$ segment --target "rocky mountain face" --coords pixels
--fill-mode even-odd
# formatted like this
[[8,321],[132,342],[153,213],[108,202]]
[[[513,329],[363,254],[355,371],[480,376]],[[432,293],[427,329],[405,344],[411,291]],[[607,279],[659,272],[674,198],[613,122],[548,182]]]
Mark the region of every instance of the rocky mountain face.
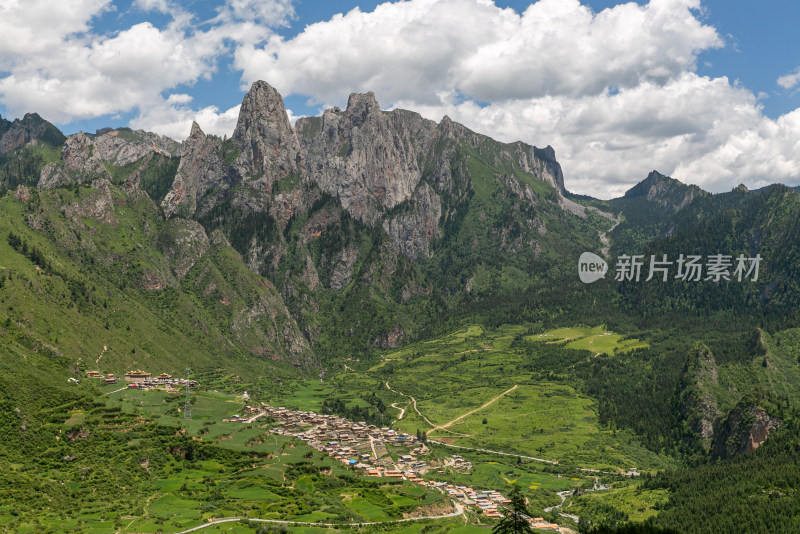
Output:
[[167,217],[179,212],[190,215],[196,211],[199,201],[206,192],[215,188],[223,187],[227,188],[233,181],[229,173],[229,166],[224,163],[224,156],[219,153],[223,141],[214,136],[208,136],[204,134],[199,125],[195,122],[192,126],[190,135],[183,143],[181,150],[181,159],[172,186],[162,202],[162,207]]
[[0,158],[32,142],[40,142],[56,146],[64,142],[65,137],[58,129],[35,113],[28,113],[21,120],[17,119],[12,122],[0,117]]
[[643,197],[648,201],[659,206],[668,213],[675,213],[691,203],[696,197],[710,195],[695,185],[686,185],[674,179],[664,175],[654,170],[642,181],[625,193],[624,198],[629,199]]
[[[453,191],[449,158],[454,152],[439,154],[434,146],[455,138],[475,146],[486,139],[445,118],[441,125],[406,110],[382,111],[372,93],[351,95],[346,111],[336,108],[325,111],[321,117],[306,117],[298,120],[295,129],[290,125],[281,96],[265,82],[255,82],[243,101],[237,126],[231,139],[227,141],[204,135],[197,124],[183,146],[181,164],[176,181],[163,204],[168,216],[185,204],[185,212],[206,211],[220,199],[219,195],[205,207],[197,206],[198,198],[210,191],[223,192],[241,182],[259,202],[248,209],[265,210],[275,201],[286,202],[285,191],[272,192],[280,181],[296,177],[295,182],[309,184],[335,199],[350,216],[370,226],[392,227],[395,236],[405,233],[416,240],[417,233],[406,227],[412,222],[426,221],[424,234],[435,234],[435,222],[441,201],[434,196]],[[502,161],[538,178],[564,194],[563,175],[552,148],[540,149],[519,143],[506,146],[493,163]],[[416,218],[401,217],[390,222],[381,220],[386,213],[404,202],[418,207]],[[423,178],[425,163],[436,168],[431,189],[415,192]],[[402,244],[397,240],[397,251],[406,250],[413,257],[429,245],[417,242]],[[527,201],[533,201],[532,192],[528,186]],[[240,198],[236,204],[243,205],[246,201]]]
[[721,423],[715,433],[712,454],[712,458],[718,459],[731,458],[738,455],[751,453],[766,441],[770,434],[784,422],[779,418],[771,414],[763,407],[745,402],[733,409]]
[[232,137],[234,143],[240,152],[233,165],[240,176],[249,178],[254,182],[250,185],[270,192],[275,181],[299,171],[302,161],[300,142],[290,123],[281,97],[276,90],[265,82],[256,82],[243,100],[237,124]]
[[299,119],[298,130],[303,133],[302,137],[305,154],[305,170],[320,189],[336,198],[353,217],[372,226],[388,210],[411,198],[422,177],[421,162],[430,145],[436,126],[434,122],[422,118],[419,114],[402,110],[382,112],[373,93],[351,95],[346,110],[333,109],[325,111],[321,118]]
[[68,137],[63,146],[60,160],[49,164],[42,170],[37,186],[42,189],[50,189],[77,183],[88,183],[97,178],[113,179],[111,166],[121,168],[137,164],[145,158],[155,155],[174,157],[180,153],[180,144],[169,138],[140,130],[135,132],[128,129],[113,130],[107,129],[96,135],[88,135],[82,132]]
[[[230,139],[205,134],[197,123],[183,144],[146,132],[120,129],[70,135],[41,167],[34,184],[40,191],[72,189],[82,195],[58,208],[80,234],[88,217],[115,228],[125,217],[126,205],[143,193],[161,207],[158,215],[148,210],[135,227],[148,228],[149,258],[122,269],[129,281],[142,292],[185,292],[188,284],[197,284],[204,297],[215,293],[222,283],[206,282],[208,258],[235,252],[242,266],[264,279],[267,295],[227,314],[223,303],[237,300],[228,294],[206,304],[230,320],[224,331],[242,333],[236,342],[252,353],[306,362],[312,347],[334,353],[353,348],[396,346],[441,317],[442,298],[458,301],[514,292],[542,283],[544,277],[566,278],[567,250],[598,248],[597,229],[612,224],[594,216],[602,212],[567,199],[562,172],[551,146],[542,149],[521,143],[501,144],[445,117],[438,123],[406,110],[382,111],[373,93],[351,95],[346,109],[327,109],[321,116],[301,118],[292,127],[280,94],[266,82],[256,82],[243,100],[236,128]],[[44,233],[54,222],[37,214],[28,218],[31,228]],[[19,127],[5,121],[1,127],[11,146]],[[575,233],[565,249],[561,229],[568,227]],[[93,240],[81,244],[95,254]],[[95,258],[102,264],[119,259]]]

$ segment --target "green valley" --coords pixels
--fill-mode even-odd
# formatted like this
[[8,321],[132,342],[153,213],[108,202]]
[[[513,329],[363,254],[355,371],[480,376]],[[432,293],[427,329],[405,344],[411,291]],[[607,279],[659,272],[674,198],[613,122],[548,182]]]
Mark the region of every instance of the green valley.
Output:
[[[798,460],[800,392],[799,193],[782,185],[712,194],[654,171],[622,197],[608,201],[570,194],[553,148],[495,141],[445,117],[438,123],[404,109],[382,110],[372,93],[352,94],[346,106],[291,122],[280,93],[266,82],[255,82],[243,100],[232,137],[206,134],[196,122],[185,142],[125,127],[65,136],[38,115],[0,123],[0,454],[0,530],[19,533],[59,532],[404,532],[487,534],[506,517],[518,488],[526,522],[543,532],[795,532],[800,511]],[[758,259],[761,270],[739,281],[728,263],[718,277],[614,277],[618,257]],[[578,278],[578,259],[584,251],[608,264],[607,276],[588,285]],[[186,373],[191,385],[186,414]]]

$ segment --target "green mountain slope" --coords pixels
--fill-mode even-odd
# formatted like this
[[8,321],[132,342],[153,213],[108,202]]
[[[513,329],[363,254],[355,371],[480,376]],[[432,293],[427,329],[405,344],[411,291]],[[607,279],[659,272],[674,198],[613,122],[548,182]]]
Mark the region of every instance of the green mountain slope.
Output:
[[214,234],[208,237],[200,226],[189,221],[163,219],[157,206],[142,191],[125,191],[106,182],[97,188],[79,187],[47,191],[21,190],[0,200],[4,216],[0,223],[0,277],[3,281],[2,302],[4,314],[87,369],[97,367],[120,374],[133,366],[159,368],[175,374],[188,365],[220,365],[255,369],[278,361],[305,367],[311,363],[311,353],[278,295],[269,283],[247,269],[222,236]]

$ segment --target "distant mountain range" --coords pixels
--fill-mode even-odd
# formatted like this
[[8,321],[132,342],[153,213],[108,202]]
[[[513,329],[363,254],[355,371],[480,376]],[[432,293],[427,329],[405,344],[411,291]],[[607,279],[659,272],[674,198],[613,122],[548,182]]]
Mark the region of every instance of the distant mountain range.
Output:
[[[65,136],[35,113],[13,122],[0,118],[0,187],[4,188],[2,233],[16,238],[2,240],[7,302],[37,302],[49,312],[16,308],[16,313],[49,343],[60,343],[89,359],[101,338],[114,339],[107,360],[118,372],[135,361],[173,351],[175,344],[159,340],[180,339],[182,358],[282,362],[308,368],[323,359],[356,351],[394,347],[469,315],[504,317],[519,307],[535,318],[559,295],[563,313],[571,313],[586,297],[634,310],[736,309],[738,313],[786,312],[796,300],[797,192],[778,185],[753,193],[742,187],[716,196],[653,171],[621,198],[607,201],[569,194],[553,148],[494,141],[444,117],[438,124],[406,110],[382,111],[372,93],[351,95],[346,110],[335,108],[290,124],[281,96],[266,82],[256,82],[244,98],[235,132],[229,139],[204,134],[197,123],[183,144],[159,135],[124,128]],[[761,254],[765,267],[758,281],[746,286],[617,283],[612,277],[588,289],[577,282],[576,261],[582,251],[601,252],[610,239],[609,261],[620,254],[685,253]],[[58,331],[91,330],[91,342]]]

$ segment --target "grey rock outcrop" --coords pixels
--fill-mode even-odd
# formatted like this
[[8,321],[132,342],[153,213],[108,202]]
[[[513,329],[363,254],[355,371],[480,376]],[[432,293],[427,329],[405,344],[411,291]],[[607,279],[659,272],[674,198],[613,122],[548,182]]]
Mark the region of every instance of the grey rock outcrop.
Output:
[[220,147],[222,140],[214,136],[206,136],[198,124],[194,122],[189,136],[183,143],[180,163],[172,187],[162,202],[162,208],[168,217],[178,212],[180,206],[185,211],[187,215],[195,212],[199,201],[206,192],[212,189],[226,189],[232,182],[230,167],[226,165],[220,156]]
[[179,156],[181,151],[181,144],[170,138],[141,130],[133,131],[122,129],[109,131],[93,138],[92,142],[100,159],[118,166],[122,166],[133,163],[150,154],[155,153],[167,156]]
[[0,156],[3,156],[30,143],[42,142],[54,146],[58,146],[64,142],[65,137],[58,129],[35,113],[28,113],[21,120],[16,118],[13,122],[0,118]]
[[624,198],[644,197],[649,201],[655,203],[669,213],[675,213],[689,204],[697,197],[709,194],[695,185],[686,185],[670,177],[664,175],[654,170],[650,172],[646,179],[640,182],[625,193]]
[[714,436],[714,427],[721,415],[713,391],[718,381],[718,371],[715,359],[709,348],[704,345],[697,345],[690,352],[680,378],[680,411],[689,428],[706,451],[710,450]]
[[322,190],[334,196],[352,216],[371,225],[376,224],[385,211],[410,198],[421,178],[420,156],[426,152],[436,127],[434,122],[423,118],[417,113],[401,110],[382,112],[372,92],[351,95],[345,112],[336,108],[325,111],[320,119],[300,119],[296,128],[300,131],[317,130],[309,123],[319,120],[319,130],[315,136],[302,138],[305,153],[305,169]]
[[770,434],[782,424],[782,420],[770,414],[762,406],[752,405],[747,406],[739,405],[733,409],[719,426],[714,437],[714,445],[712,451],[712,457],[718,459],[730,458],[738,455],[751,453],[766,441]]
[[61,161],[48,164],[41,172],[37,187],[41,189],[51,189],[70,185],[75,182],[84,184],[90,183],[96,179],[111,180],[111,176],[105,168],[103,162],[90,137],[82,132],[68,137],[62,149],[62,156]]
[[93,140],[87,135],[82,132],[69,136],[62,150],[62,163],[69,169],[78,173],[100,175],[110,179],[111,177],[105,169],[99,150],[96,150]]
[[7,129],[0,138],[0,156],[7,154],[16,149],[25,146],[30,139],[30,135],[28,131],[18,125],[10,123]]
[[[124,166],[134,163],[154,154],[161,154],[167,156],[176,156],[180,151],[180,144],[169,138],[140,130],[134,132],[126,129],[121,130],[108,130],[96,136],[91,136],[81,132],[67,137],[63,147],[61,161],[49,164],[41,171],[38,188],[49,189],[65,186],[74,183],[89,183],[99,178],[111,180],[112,178],[105,165]],[[137,179],[139,174],[133,173],[128,179]]]
[[410,212],[400,214],[384,222],[383,228],[390,237],[396,250],[411,260],[426,259],[430,257],[432,240],[439,237],[439,222],[442,211],[440,199],[431,186],[423,182],[417,189],[412,198]]
[[232,139],[241,152],[233,164],[241,176],[257,180],[261,188],[270,192],[274,182],[299,170],[302,159],[300,142],[290,123],[281,95],[271,86],[265,82],[259,81],[253,84],[250,90],[244,98],[241,106],[238,121]]
[[335,260],[335,264],[330,279],[330,287],[335,290],[340,290],[345,288],[352,280],[354,274],[354,268],[358,257],[359,249],[351,246],[344,249]]

